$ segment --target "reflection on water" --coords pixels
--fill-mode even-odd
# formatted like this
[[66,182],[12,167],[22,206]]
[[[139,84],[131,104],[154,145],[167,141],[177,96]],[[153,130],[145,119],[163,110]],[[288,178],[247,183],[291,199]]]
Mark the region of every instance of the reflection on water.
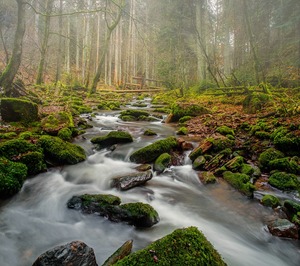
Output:
[[[210,186],[205,186],[200,183],[190,164],[183,166],[172,167],[163,174],[155,177],[144,186],[123,192],[110,188],[110,182],[113,177],[132,172],[136,165],[128,161],[129,154],[134,150],[165,136],[174,134],[174,130],[169,126],[158,123],[126,123],[119,121],[115,114],[106,116],[96,116],[94,123],[100,127],[110,127],[114,129],[127,128],[135,137],[134,143],[118,146],[114,152],[104,151],[94,151],[88,139],[102,131],[96,128],[91,129],[85,136],[88,140],[80,139],[76,140],[87,150],[93,151],[87,160],[77,165],[54,169],[46,173],[41,174],[32,179],[27,180],[21,192],[3,206],[0,211],[0,239],[1,243],[0,256],[1,265],[29,266],[38,256],[49,248],[75,240],[81,240],[93,247],[100,265],[121,245],[129,239],[133,239],[135,250],[143,247],[152,241],[165,235],[177,228],[192,226],[197,226],[213,244],[229,265],[268,265],[300,265],[300,250],[298,241],[281,239],[271,236],[265,229],[263,222],[266,216],[270,215],[271,211],[261,206],[256,202],[248,200],[223,182]],[[157,210],[161,218],[160,223],[149,229],[139,230],[125,224],[112,223],[104,218],[91,215],[84,215],[79,212],[67,209],[66,202],[74,195],[79,195],[85,193],[110,193],[121,197],[123,203],[140,201],[149,203]],[[157,132],[158,136],[150,138],[142,135],[145,128],[151,128]]]

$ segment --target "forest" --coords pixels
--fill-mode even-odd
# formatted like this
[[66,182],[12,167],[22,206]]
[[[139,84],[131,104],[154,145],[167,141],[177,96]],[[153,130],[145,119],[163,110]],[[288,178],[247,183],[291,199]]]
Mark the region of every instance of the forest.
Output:
[[299,266],[300,232],[300,0],[73,0],[0,0],[0,243],[0,264],[16,266],[69,265],[222,265]]

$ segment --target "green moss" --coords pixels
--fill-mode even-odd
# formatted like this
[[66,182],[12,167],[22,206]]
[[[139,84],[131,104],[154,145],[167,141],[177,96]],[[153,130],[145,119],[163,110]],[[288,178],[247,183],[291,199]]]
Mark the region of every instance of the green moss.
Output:
[[1,101],[1,114],[3,121],[9,122],[13,122],[20,121],[26,123],[26,124],[39,119],[38,114],[38,105],[30,101],[18,99],[16,98],[2,98]]
[[200,115],[209,113],[209,112],[205,107],[198,105],[194,104],[190,104],[176,103],[177,104],[173,104],[171,107],[172,120],[169,122],[175,122],[179,121],[179,119],[186,116],[190,116],[192,117]]
[[5,133],[0,133],[0,139],[11,139],[16,137],[17,135],[17,133],[13,132],[9,132]]
[[27,175],[27,168],[24,164],[20,163],[12,162],[3,157],[1,158],[0,159],[0,198],[3,199],[10,197],[17,193],[20,190]]
[[182,127],[175,133],[178,135],[187,135],[188,133],[188,129],[186,127]]
[[241,168],[243,164],[244,160],[245,159],[241,156],[236,156],[225,164],[226,169],[227,169],[233,172],[238,172]]
[[85,152],[83,148],[77,145],[66,142],[59,138],[45,135],[46,136],[42,136],[39,140],[39,143],[44,150],[44,154],[47,161],[48,159],[49,161],[59,165],[68,164],[75,164],[85,160],[86,158]]
[[72,131],[68,128],[63,128],[61,129],[60,129],[57,136],[63,140],[66,141],[71,141],[72,139]]
[[300,183],[297,178],[297,176],[293,174],[289,174],[284,172],[277,172],[273,174],[272,174],[269,179],[269,184],[281,190],[295,190],[300,189]]
[[[126,110],[121,112],[120,114],[120,118],[125,121],[128,121],[127,118],[130,117],[130,119],[138,120],[145,121],[147,117],[151,116],[150,115],[149,113],[145,111],[139,110],[129,109],[131,110]],[[128,120],[131,121],[133,120]]]
[[5,142],[0,144],[0,156],[3,156],[11,160],[14,159],[19,156],[28,152],[35,151],[41,151],[37,146],[25,140],[21,139],[12,139],[14,140],[9,140]]
[[300,212],[300,205],[299,203],[292,200],[285,200],[283,204],[284,208],[286,208],[288,211],[290,216],[292,217],[294,215],[298,215],[296,214]]
[[244,174],[251,176],[253,175],[255,170],[254,167],[253,167],[249,164],[242,164],[241,169],[240,167],[240,171],[243,175]]
[[227,138],[227,137],[224,137],[220,138],[207,138],[209,139],[207,140],[211,142],[213,146],[212,147],[212,151],[214,152],[218,152],[228,148],[232,148],[234,145],[234,141]]
[[206,171],[208,172],[202,172],[201,174],[201,178],[200,178],[202,182],[202,183],[207,184],[211,184],[216,182],[216,178],[215,176],[212,172]]
[[228,148],[223,150],[213,157],[212,158],[207,164],[206,162],[205,169],[209,170],[213,170],[218,168],[225,163],[225,162],[232,153],[232,150]]
[[264,195],[262,199],[261,198],[261,203],[265,206],[275,208],[280,205],[280,203],[279,199],[275,196],[271,195]]
[[89,194],[85,194],[79,197],[81,198],[83,206],[89,205],[92,203],[94,203],[100,206],[113,205],[120,205],[121,201],[122,200],[118,197],[110,194],[95,194],[93,195]]
[[206,161],[205,157],[201,155],[202,156],[197,157],[193,162],[192,164],[192,168],[195,170],[198,170],[203,169],[204,165],[205,166]]
[[100,147],[98,148],[103,148],[108,147],[115,144],[120,143],[129,143],[133,141],[133,139],[131,135],[127,132],[121,131],[112,131],[105,136],[104,136],[92,138],[91,141],[94,144],[96,144]]
[[299,151],[300,149],[300,137],[297,137],[292,134],[288,134],[284,136],[278,135],[274,138],[274,143],[276,148],[290,155],[300,155]]
[[270,101],[271,98],[270,95],[262,93],[258,93],[254,92],[256,93],[252,93],[247,96],[246,97],[242,103],[244,112],[249,113],[255,113],[262,110],[263,108],[267,106],[267,105]]
[[250,182],[250,176],[244,174],[238,173],[233,173],[229,171],[227,171],[223,173],[223,176],[226,181],[235,188],[244,194],[249,197],[251,197],[253,196],[253,192],[255,189],[255,188]]
[[103,110],[119,110],[121,106],[121,103],[118,101],[104,101],[106,102],[101,102],[98,106],[97,105],[98,109]]
[[20,139],[28,140],[35,135],[33,133],[29,131],[26,131],[19,134],[19,136]]
[[162,172],[170,165],[171,161],[171,155],[167,153],[164,153],[160,155],[155,161],[154,166],[154,170],[159,172],[160,173]]
[[137,203],[129,203],[120,205],[121,209],[126,210],[129,214],[130,212],[130,216],[132,216],[136,217],[137,220],[146,216],[150,218],[150,219],[157,220],[159,219],[158,213],[156,211],[151,205],[139,202],[135,202]]
[[235,134],[234,130],[231,128],[227,126],[221,126],[217,128],[216,131],[217,132],[225,136],[227,135],[231,135],[234,136]]
[[124,116],[120,117],[123,121],[128,122],[136,121],[137,120],[134,116],[126,115],[122,115]]
[[279,159],[284,157],[284,154],[281,152],[273,148],[270,148],[265,151],[261,153],[258,159],[260,166],[261,167],[265,169],[269,169],[269,165],[272,160]]
[[70,128],[74,127],[74,123],[73,118],[71,113],[62,111],[60,112],[51,114],[44,118],[43,118],[41,122],[42,128],[44,131],[55,135],[58,134],[58,131],[63,128]]
[[298,174],[300,173],[300,167],[296,161],[292,159],[286,157],[284,158],[276,159],[269,162],[269,169],[272,170],[277,170],[291,173]]
[[161,140],[158,141],[143,148],[136,151],[130,156],[130,160],[136,163],[147,163],[152,162],[159,156],[164,153],[167,153],[174,149],[178,147],[178,145],[177,141],[175,137],[168,137],[168,138]]
[[146,129],[144,132],[144,135],[147,136],[152,136],[157,135],[157,133],[150,129]]
[[193,117],[191,116],[183,116],[185,117],[181,117],[179,120],[179,123],[182,124],[186,123],[188,121]]
[[[215,266],[219,266],[226,265],[219,254],[201,232],[195,227],[190,227],[188,228],[175,230],[172,234],[166,236],[156,241],[144,249],[136,252],[119,261],[114,265],[119,266],[130,266],[145,265],[149,266],[153,265],[189,265],[208,266],[206,265]],[[154,255],[158,259],[158,263],[153,259]]]
[[256,131],[255,134],[256,137],[260,139],[270,139],[270,133],[265,131]]
[[31,152],[29,152],[25,154],[22,155],[18,161],[26,165],[28,169],[28,175],[34,175],[42,172],[46,170],[46,165],[44,161],[44,157],[43,153],[35,151]]

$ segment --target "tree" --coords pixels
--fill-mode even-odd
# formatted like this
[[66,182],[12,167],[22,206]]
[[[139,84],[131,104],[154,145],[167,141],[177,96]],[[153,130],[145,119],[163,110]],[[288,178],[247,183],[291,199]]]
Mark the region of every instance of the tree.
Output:
[[12,96],[16,95],[16,91],[13,89],[12,84],[15,77],[20,67],[23,48],[23,39],[26,27],[25,24],[25,17],[26,11],[25,6],[26,8],[26,2],[22,0],[16,0],[17,4],[18,14],[17,28],[15,34],[13,49],[11,58],[10,58],[9,62],[6,67],[2,73],[0,77],[0,87],[3,87],[5,91],[5,95],[8,96]]

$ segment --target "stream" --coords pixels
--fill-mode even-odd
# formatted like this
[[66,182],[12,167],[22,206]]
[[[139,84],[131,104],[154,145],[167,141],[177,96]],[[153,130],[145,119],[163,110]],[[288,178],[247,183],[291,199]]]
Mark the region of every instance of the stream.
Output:
[[[85,149],[88,156],[87,160],[76,165],[53,168],[26,181],[20,193],[11,199],[2,203],[0,207],[0,266],[30,266],[38,256],[50,248],[76,240],[81,240],[94,249],[99,266],[118,248],[127,240],[133,239],[134,250],[141,249],[151,242],[168,234],[179,228],[194,226],[198,227],[219,252],[229,266],[269,266],[300,265],[300,246],[299,241],[278,238],[270,235],[264,223],[272,214],[272,210],[260,205],[257,200],[249,200],[220,179],[217,184],[204,186],[199,180],[186,154],[185,165],[172,167],[159,176],[155,175],[146,185],[123,192],[110,188],[110,182],[113,177],[133,172],[137,165],[129,161],[130,154],[134,151],[158,140],[175,134],[175,129],[170,125],[159,122],[124,122],[119,119],[117,111],[99,112],[92,120],[93,127],[74,141]],[[159,214],[161,221],[150,229],[137,229],[124,223],[114,223],[102,217],[84,214],[67,208],[66,203],[72,196],[85,193],[113,194],[120,197],[123,203],[140,201],[151,204]],[[111,130],[122,130],[128,131],[135,138],[133,143],[120,145],[113,151],[104,150],[96,151],[89,140],[94,136],[105,135]],[[148,137],[143,135],[144,129],[151,129],[159,134],[156,136]]]

